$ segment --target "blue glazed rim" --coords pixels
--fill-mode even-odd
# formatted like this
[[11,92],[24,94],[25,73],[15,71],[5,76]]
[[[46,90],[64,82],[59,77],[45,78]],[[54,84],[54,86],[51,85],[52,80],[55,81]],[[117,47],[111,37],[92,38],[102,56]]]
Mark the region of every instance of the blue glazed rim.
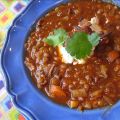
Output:
[[[117,103],[106,113],[107,108],[101,109],[87,110],[83,112],[78,111],[69,109],[69,108],[58,105],[52,102],[37,89],[31,82],[30,78],[24,65],[24,58],[23,60],[24,52],[24,44],[26,37],[29,32],[29,31],[36,21],[53,7],[62,3],[67,2],[67,0],[39,0],[35,0],[31,2],[30,3],[26,9],[14,20],[12,25],[8,32],[7,38],[1,55],[1,65],[6,81],[6,87],[8,92],[11,96],[14,103],[19,110],[26,116],[30,119],[35,120],[48,120],[49,117],[49,120],[67,120],[69,117],[69,120],[78,120],[76,119],[83,120],[100,120],[105,119],[105,120],[109,119],[109,120],[113,118],[115,120],[120,116],[118,111],[120,110],[120,102]],[[114,2],[118,5],[119,2],[120,4],[120,0],[114,0]],[[63,112],[64,117],[64,119],[62,115],[57,115],[59,112]],[[21,83],[21,80],[24,80],[24,83]],[[47,112],[47,116],[43,113]],[[47,106],[50,110],[49,112],[47,108]],[[54,116],[53,114],[54,112],[55,114]],[[54,110],[50,109],[53,108]],[[30,89],[31,91],[28,90]]]

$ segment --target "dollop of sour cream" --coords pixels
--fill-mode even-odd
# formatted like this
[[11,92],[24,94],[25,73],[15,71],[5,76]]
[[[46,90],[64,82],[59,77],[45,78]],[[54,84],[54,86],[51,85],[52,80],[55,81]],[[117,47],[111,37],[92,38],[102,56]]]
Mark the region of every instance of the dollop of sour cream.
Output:
[[[58,45],[58,49],[61,59],[62,57],[62,62],[68,64],[73,64],[74,65],[79,64],[83,64],[87,61],[84,59],[76,59],[69,54],[66,50],[65,47],[64,48],[61,44],[59,47]],[[88,21],[91,23],[91,27],[94,28],[95,26],[95,30],[93,30],[99,33],[101,30],[100,26],[98,25],[99,23],[99,19],[96,17],[94,17],[90,19],[92,20]],[[93,49],[94,51],[94,48]]]
[[83,59],[78,59],[80,60],[73,58],[75,57],[73,57],[66,51],[65,46],[64,48],[61,44],[61,46],[58,46],[58,50],[63,63],[76,65],[77,64],[84,64],[85,62],[85,60]]

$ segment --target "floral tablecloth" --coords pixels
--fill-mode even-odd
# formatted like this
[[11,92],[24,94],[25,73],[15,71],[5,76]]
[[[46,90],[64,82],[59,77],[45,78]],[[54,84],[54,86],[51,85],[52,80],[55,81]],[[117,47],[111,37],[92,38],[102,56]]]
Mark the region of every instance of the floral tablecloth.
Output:
[[[1,49],[5,40],[6,35],[9,28],[14,18],[19,14],[20,14],[23,9],[27,6],[30,1],[31,0],[0,0],[0,49]],[[4,83],[4,79],[1,73],[1,70],[0,72],[0,120],[26,120],[26,118],[18,112],[18,111],[13,104],[11,100],[10,95],[9,97],[5,89]]]

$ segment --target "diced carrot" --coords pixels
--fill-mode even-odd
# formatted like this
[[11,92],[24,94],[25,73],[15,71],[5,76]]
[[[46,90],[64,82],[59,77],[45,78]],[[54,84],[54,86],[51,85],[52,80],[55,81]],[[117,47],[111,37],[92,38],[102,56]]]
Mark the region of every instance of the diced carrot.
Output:
[[119,57],[119,53],[117,51],[113,50],[114,51],[110,51],[108,54],[107,58],[109,62],[113,62],[115,60]]
[[66,97],[66,94],[65,93],[60,86],[52,85],[50,85],[50,87],[49,91],[53,98],[54,97],[61,97],[59,98],[63,97]]

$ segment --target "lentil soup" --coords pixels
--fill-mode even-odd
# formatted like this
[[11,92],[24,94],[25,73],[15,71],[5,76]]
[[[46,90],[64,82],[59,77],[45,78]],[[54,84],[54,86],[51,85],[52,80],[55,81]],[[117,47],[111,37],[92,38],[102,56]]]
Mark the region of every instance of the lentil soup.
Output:
[[[39,90],[44,92],[50,98],[55,102],[59,104],[66,105],[71,108],[75,108],[81,110],[89,109],[93,109],[115,104],[120,98],[120,9],[116,6],[109,3],[105,3],[100,1],[84,0],[80,0],[62,5],[61,5],[51,11],[43,17],[38,21],[35,28],[30,33],[25,45],[26,54],[25,55],[25,64],[29,70],[33,81]],[[62,54],[60,46],[53,46],[44,41],[49,35],[54,34],[53,31],[56,29],[63,29],[67,32],[70,38],[74,33],[85,33],[91,35],[94,31],[99,35],[100,39],[99,43],[93,48],[91,54],[88,55],[88,57],[77,60],[69,59],[69,56]],[[87,52],[87,44],[82,46],[85,47]],[[76,44],[76,47],[79,46],[79,44]],[[66,43],[62,46],[64,47]]]

